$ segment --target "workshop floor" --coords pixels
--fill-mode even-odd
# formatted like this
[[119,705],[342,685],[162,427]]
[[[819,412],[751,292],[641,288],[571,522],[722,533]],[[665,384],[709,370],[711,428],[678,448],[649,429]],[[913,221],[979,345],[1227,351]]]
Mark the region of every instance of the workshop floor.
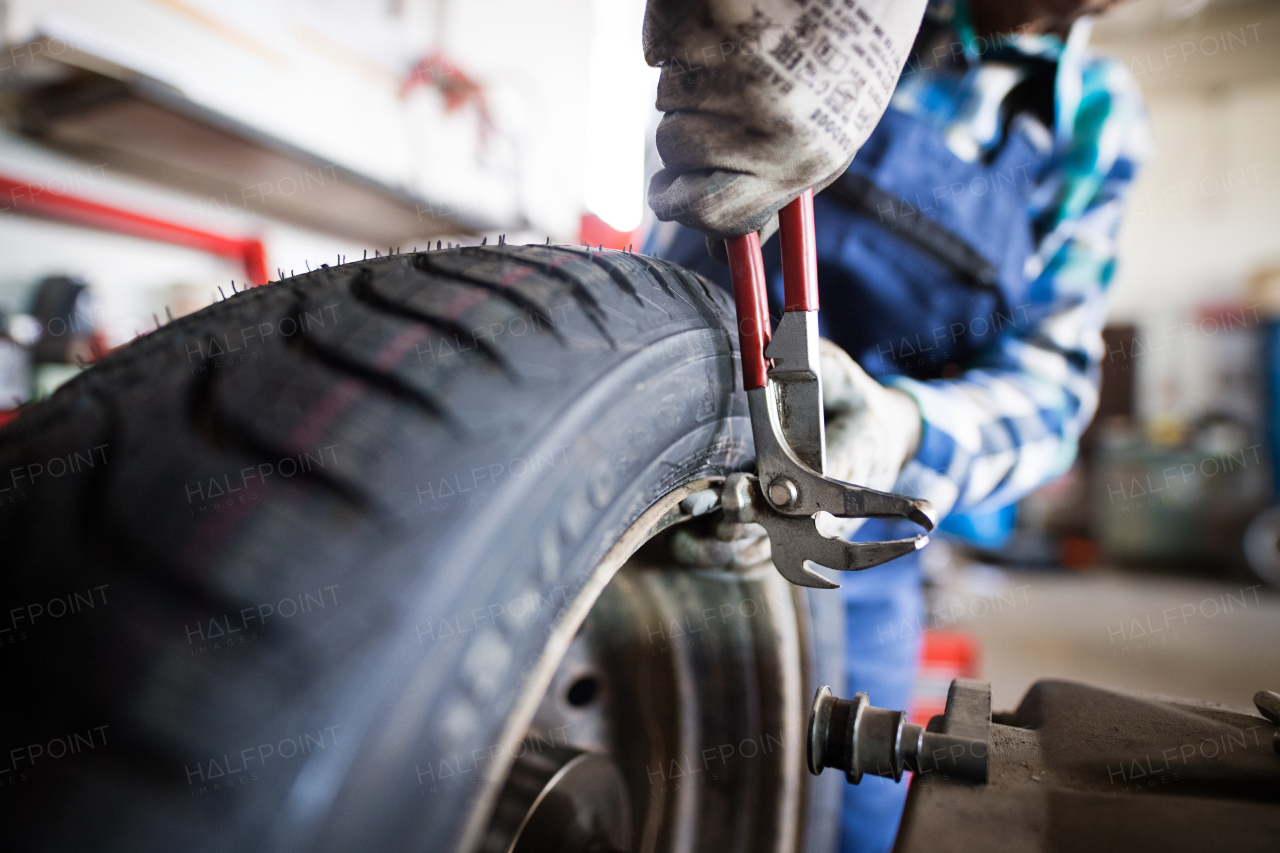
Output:
[[1103,569],[1084,572],[1021,572],[969,564],[958,569],[933,605],[938,622],[973,635],[979,642],[979,677],[993,682],[993,708],[1012,710],[1030,685],[1042,678],[1062,678],[1122,689],[1213,701],[1252,710],[1252,694],[1261,689],[1280,690],[1280,593],[1250,580],[1231,583]]

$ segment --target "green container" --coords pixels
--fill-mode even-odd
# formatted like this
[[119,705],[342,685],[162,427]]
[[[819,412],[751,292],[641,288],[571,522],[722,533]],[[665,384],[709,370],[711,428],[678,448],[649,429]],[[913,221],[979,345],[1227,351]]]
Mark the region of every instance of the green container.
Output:
[[1142,441],[1111,441],[1101,443],[1093,473],[1091,515],[1094,535],[1106,556],[1114,560],[1217,561],[1237,561],[1241,554],[1241,537],[1249,519],[1268,503],[1270,479],[1268,457],[1261,443],[1224,453],[1208,453],[1190,448],[1161,448]]

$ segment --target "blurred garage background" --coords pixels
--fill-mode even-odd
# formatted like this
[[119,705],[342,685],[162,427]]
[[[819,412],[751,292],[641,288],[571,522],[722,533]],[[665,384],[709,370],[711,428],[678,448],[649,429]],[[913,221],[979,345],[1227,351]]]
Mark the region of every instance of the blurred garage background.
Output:
[[[484,239],[638,247],[651,223],[643,190],[657,159],[652,147],[656,74],[640,57],[641,0],[0,0],[0,423],[110,350],[236,290],[344,258]],[[1122,235],[1122,266],[1112,292],[1102,408],[1071,473],[1010,510],[927,550],[932,607],[919,624],[883,626],[884,635],[928,632],[915,716],[940,712],[950,678],[973,673],[993,681],[996,707],[1010,707],[1036,678],[1056,676],[1247,706],[1263,675],[1280,673],[1280,557],[1275,547],[1280,417],[1280,6],[1271,0],[1133,0],[1097,24],[1093,41],[1123,59],[1147,96],[1156,150],[1136,188]]]

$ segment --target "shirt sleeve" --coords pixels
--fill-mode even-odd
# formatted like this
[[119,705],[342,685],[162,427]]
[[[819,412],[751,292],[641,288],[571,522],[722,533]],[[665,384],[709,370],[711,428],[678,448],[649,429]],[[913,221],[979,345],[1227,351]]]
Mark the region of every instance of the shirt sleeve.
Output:
[[884,377],[885,384],[910,394],[921,408],[922,430],[918,451],[903,469],[894,490],[930,500],[943,516],[953,511],[987,512],[1008,505],[1068,469],[1076,456],[1078,439],[1096,412],[1103,348],[1101,333],[1106,317],[1105,293],[1116,266],[1116,239],[1125,200],[1138,166],[1149,150],[1147,122],[1135,85],[1119,63],[1106,62],[1090,70],[1097,87],[1082,101],[1070,152],[1063,158],[1056,200],[1042,219],[1047,224],[1031,262],[1030,274],[1035,276],[1022,322],[979,354],[953,379],[920,381],[901,376]]

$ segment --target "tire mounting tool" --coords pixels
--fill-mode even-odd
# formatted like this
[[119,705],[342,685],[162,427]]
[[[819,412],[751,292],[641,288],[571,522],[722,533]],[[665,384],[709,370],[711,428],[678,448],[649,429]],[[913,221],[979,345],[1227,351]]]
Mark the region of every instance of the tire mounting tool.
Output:
[[779,211],[785,299],[785,312],[775,332],[770,326],[764,266],[757,232],[726,240],[737,313],[743,381],[747,393],[757,461],[757,474],[735,473],[727,478],[721,498],[727,521],[760,523],[769,534],[774,564],[785,579],[802,586],[830,589],[839,587],[806,565],[806,561],[836,570],[853,571],[875,566],[923,547],[929,536],[878,542],[850,542],[820,533],[814,516],[823,511],[840,518],[904,518],[930,531],[935,524],[933,507],[926,501],[883,492],[825,477],[826,454],[821,381],[818,359],[818,294],[813,192],[810,188]]

